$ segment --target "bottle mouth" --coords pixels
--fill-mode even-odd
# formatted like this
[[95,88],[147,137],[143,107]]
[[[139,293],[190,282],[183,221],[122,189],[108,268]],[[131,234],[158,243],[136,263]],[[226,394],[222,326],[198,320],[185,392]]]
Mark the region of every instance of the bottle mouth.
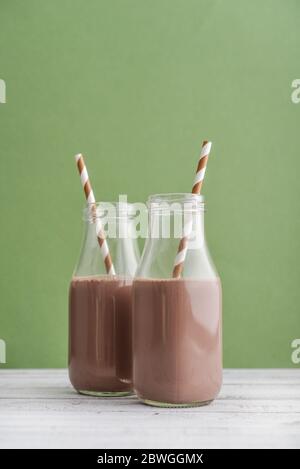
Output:
[[86,221],[93,222],[97,219],[101,219],[105,218],[107,220],[129,219],[135,217],[136,211],[135,204],[131,203],[121,202],[111,202],[107,201],[103,202],[90,203],[87,203],[85,208],[83,210],[83,220]]
[[160,194],[155,194],[148,197],[147,204],[148,210],[152,212],[155,211],[172,213],[183,212],[189,212],[204,211],[204,196],[190,193],[162,193]]

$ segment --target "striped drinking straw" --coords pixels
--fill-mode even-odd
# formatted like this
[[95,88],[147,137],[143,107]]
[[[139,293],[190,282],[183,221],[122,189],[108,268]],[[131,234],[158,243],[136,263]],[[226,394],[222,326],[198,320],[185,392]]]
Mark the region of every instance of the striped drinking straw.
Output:
[[[188,239],[191,233],[192,229],[192,220],[189,220],[184,227],[183,236],[180,241],[176,257],[175,258],[172,276],[174,278],[180,278],[182,273],[187,252]],[[200,194],[205,174],[208,158],[211,149],[212,143],[208,141],[203,141],[202,147],[197,169],[193,187],[192,190],[192,194]]]
[[92,189],[84,159],[82,154],[76,154],[75,157],[76,162],[87,203],[90,204],[94,215],[95,224],[97,240],[100,248],[101,253],[105,266],[106,271],[108,275],[115,275],[115,270],[112,261],[108,246],[102,226],[100,219],[96,217],[96,202],[93,190]]

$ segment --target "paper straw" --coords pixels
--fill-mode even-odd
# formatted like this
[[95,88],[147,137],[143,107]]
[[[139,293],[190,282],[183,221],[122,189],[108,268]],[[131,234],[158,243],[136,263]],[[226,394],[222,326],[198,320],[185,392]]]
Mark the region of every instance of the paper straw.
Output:
[[94,215],[96,234],[101,253],[105,266],[106,271],[108,275],[115,275],[115,270],[112,261],[108,246],[102,226],[100,219],[96,215],[96,202],[94,194],[89,178],[87,170],[82,153],[75,156],[76,162],[87,203],[90,204]]
[[[185,223],[183,232],[183,236],[180,241],[176,257],[175,258],[172,276],[175,278],[179,278],[182,273],[187,252],[188,240],[192,230],[192,218]],[[194,183],[192,190],[192,194],[200,195],[200,194],[204,178],[208,159],[209,154],[211,149],[212,143],[207,141],[203,141],[202,147],[197,169],[196,172]]]

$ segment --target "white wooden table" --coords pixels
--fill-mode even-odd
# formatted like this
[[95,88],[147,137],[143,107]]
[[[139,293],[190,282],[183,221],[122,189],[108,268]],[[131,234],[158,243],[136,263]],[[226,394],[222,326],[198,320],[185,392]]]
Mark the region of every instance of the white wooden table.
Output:
[[250,448],[300,448],[300,369],[286,370],[264,370],[225,370],[223,387],[219,398],[209,406],[185,409],[159,409],[141,404],[133,397],[118,399],[102,399],[78,395],[72,390],[65,370],[0,370],[0,448],[7,448],[198,448],[233,448],[237,447]]

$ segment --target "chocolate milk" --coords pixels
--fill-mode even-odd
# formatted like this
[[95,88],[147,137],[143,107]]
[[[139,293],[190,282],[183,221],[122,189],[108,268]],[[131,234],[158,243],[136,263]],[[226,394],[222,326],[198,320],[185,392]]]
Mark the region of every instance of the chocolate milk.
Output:
[[80,392],[93,394],[128,393],[132,391],[132,329],[131,296],[131,284],[126,283],[124,279],[120,278],[90,277],[76,277],[71,281],[69,296],[69,372],[70,380],[75,389]]
[[195,405],[213,400],[218,394],[222,380],[221,323],[221,284],[218,278],[210,280],[177,279],[155,280],[134,280],[133,287],[133,366],[134,387],[139,398],[149,403],[176,405]]

